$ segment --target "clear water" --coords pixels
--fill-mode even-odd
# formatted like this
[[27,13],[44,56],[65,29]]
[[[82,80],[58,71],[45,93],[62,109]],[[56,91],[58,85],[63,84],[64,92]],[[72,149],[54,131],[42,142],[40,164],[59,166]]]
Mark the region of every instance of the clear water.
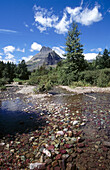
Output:
[[24,112],[23,110],[27,107],[29,107],[22,99],[18,98],[17,98],[13,100],[1,100],[0,103],[0,137],[2,137],[9,134],[11,135],[15,135],[17,133],[25,133],[30,132],[34,130],[39,128],[41,125],[45,123],[45,121],[40,119],[39,115],[40,111],[33,112],[30,107],[30,113]]
[[[80,118],[84,117],[88,118],[86,119],[91,123],[86,124],[97,129],[103,128],[101,129],[107,129],[107,133],[110,133],[110,94],[100,93],[95,93],[80,95],[76,95],[69,93],[66,91],[59,88],[57,88],[50,92],[50,93],[54,95],[47,100],[53,101],[53,102],[61,105],[62,106],[66,104],[68,108],[69,108],[71,112],[75,112],[78,111],[77,113]],[[31,103],[26,103],[22,98],[18,97],[14,97],[14,99],[10,100],[11,99],[4,100],[0,100],[0,137],[2,137],[8,134],[10,134],[14,135],[17,133],[27,133],[40,128],[45,125],[45,119],[42,119],[39,114],[42,110],[35,111],[35,110],[36,109],[31,109],[31,105],[34,108],[34,105]],[[23,111],[26,107],[30,108],[30,113]],[[11,95],[15,93],[10,92],[10,96]]]

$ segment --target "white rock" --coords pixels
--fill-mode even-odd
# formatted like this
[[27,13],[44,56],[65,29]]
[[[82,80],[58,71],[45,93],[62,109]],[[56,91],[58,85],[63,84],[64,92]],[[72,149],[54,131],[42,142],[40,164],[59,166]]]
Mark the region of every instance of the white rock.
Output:
[[6,144],[4,143],[0,143],[0,146],[4,146]]
[[73,120],[73,125],[79,124],[78,123],[78,121],[76,119],[74,122]]
[[43,152],[44,153],[49,157],[51,157],[51,153],[46,149],[44,147]]
[[41,163],[35,162],[37,163],[31,163],[29,167],[31,169],[29,170],[37,168],[38,169],[42,168],[45,164],[46,163]]
[[63,131],[59,131],[58,130],[57,135],[64,135],[64,132]]
[[67,129],[66,127],[63,131],[65,132],[69,130]]
[[31,142],[34,138],[35,137],[32,137],[28,140]]
[[9,144],[8,145],[7,143],[6,148],[9,149]]
[[86,123],[83,122],[82,121],[81,126],[85,126]]
[[72,136],[71,141],[76,142],[77,140],[74,136],[73,138]]

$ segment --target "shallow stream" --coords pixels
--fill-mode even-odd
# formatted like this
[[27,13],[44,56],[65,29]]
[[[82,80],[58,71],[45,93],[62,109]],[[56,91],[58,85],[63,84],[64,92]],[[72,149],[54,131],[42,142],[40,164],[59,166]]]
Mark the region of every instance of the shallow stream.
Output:
[[[96,93],[86,94],[76,95],[72,93],[66,91],[66,90],[58,88],[56,88],[49,92],[49,93],[53,95],[48,99],[48,101],[52,101],[57,104],[64,105],[66,105],[70,110],[70,112],[76,112],[77,114],[80,118],[84,117],[87,118],[89,127],[91,123],[92,128],[95,128],[99,130],[103,128],[103,129],[107,131],[108,135],[110,132],[110,94],[105,93]],[[35,110],[35,103],[32,102],[32,99],[29,100],[29,98],[24,99],[21,95],[15,95],[13,89],[9,90],[6,92],[1,93],[0,108],[0,137],[9,134],[24,133],[29,132],[36,129],[37,127],[38,129],[40,124],[45,124],[45,121],[41,119],[42,123],[38,121],[40,116],[40,113],[43,111],[40,109]],[[28,108],[28,113],[26,112],[26,108]]]
[[[0,94],[0,133],[1,143],[0,148],[2,160],[0,163],[0,166],[6,169],[10,166],[14,169],[20,169],[29,167],[30,162],[36,161],[36,154],[39,153],[41,157],[39,158],[42,163],[42,146],[41,146],[44,141],[50,145],[50,150],[55,147],[57,150],[57,156],[53,154],[53,157],[50,159],[43,155],[44,161],[50,162],[49,166],[52,167],[56,166],[61,166],[61,169],[65,169],[65,167],[72,166],[75,164],[76,169],[83,170],[103,170],[110,170],[110,94],[106,93],[91,93],[78,95],[71,93],[57,87],[48,93],[53,94],[49,97],[39,98],[34,98],[21,94],[16,93],[17,88],[13,87],[5,91]],[[69,158],[66,160],[65,165],[58,162],[63,161],[65,160],[57,157],[58,156],[67,156],[69,153]],[[58,132],[58,128],[60,133],[64,133],[63,130],[65,130],[65,135],[57,137],[56,134]],[[73,148],[69,147],[72,141],[72,147],[73,147],[73,139],[77,140]],[[67,150],[64,149],[67,145]],[[65,147],[65,141],[67,144]],[[55,160],[56,158],[61,160]],[[45,165],[48,166],[48,163]],[[72,124],[76,123],[76,125]]]

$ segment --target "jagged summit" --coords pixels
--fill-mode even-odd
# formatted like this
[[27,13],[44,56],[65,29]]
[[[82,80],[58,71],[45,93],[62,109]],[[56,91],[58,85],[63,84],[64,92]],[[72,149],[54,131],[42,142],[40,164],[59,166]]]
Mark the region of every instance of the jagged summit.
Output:
[[51,48],[43,46],[40,51],[41,53],[45,53],[50,52],[53,50]]
[[31,71],[38,68],[39,67],[45,63],[46,66],[50,66],[54,67],[58,62],[62,60],[62,58],[54,51],[50,48],[48,47],[43,46],[38,54],[35,55],[26,63],[29,70]]

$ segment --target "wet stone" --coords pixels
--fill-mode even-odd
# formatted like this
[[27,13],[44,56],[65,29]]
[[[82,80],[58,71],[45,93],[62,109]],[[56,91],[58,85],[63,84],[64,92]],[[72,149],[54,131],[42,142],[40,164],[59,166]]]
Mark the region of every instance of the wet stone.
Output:
[[56,166],[55,168],[54,166],[54,170],[61,170],[59,166]]
[[[39,122],[45,119],[45,123],[44,123],[42,128],[36,127],[35,131],[30,131],[25,134],[16,134],[15,139],[10,140],[10,135],[6,138],[0,141],[0,169],[29,169],[48,169],[52,170],[56,169],[61,170],[77,169],[75,166],[75,162],[79,170],[80,169],[84,170],[91,169],[109,169],[110,165],[109,160],[110,154],[109,150],[110,146],[109,137],[110,136],[109,129],[110,128],[109,123],[110,115],[109,117],[110,109],[110,101],[108,104],[109,98],[105,102],[104,98],[106,96],[104,92],[103,98],[99,101],[101,95],[91,93],[93,94],[84,94],[80,96],[78,95],[71,97],[69,96],[67,101],[65,103],[62,101],[68,98],[61,96],[63,100],[61,101],[55,102],[51,100],[54,96],[45,100],[43,99],[37,99],[27,100],[28,103],[35,102],[36,104],[35,108],[29,104],[28,108],[22,108],[22,110],[26,111],[26,114],[30,114],[29,116],[30,120],[34,121],[34,116],[31,115],[31,112],[40,111],[39,115],[40,117],[35,121]],[[93,100],[95,95],[96,95],[97,100]],[[60,99],[57,95],[57,100],[56,101]],[[2,147],[1,143],[5,143]],[[24,126],[23,124],[19,126]],[[10,98],[10,95],[7,96]],[[63,102],[60,104],[58,103]]]
[[52,159],[47,159],[46,158],[45,163],[48,164],[52,163]]
[[61,159],[61,156],[63,155],[59,154],[58,154],[55,159],[57,160]]
[[104,146],[109,147],[110,147],[110,142],[104,141],[103,144]]
[[77,147],[81,148],[85,147],[85,144],[83,143],[79,143],[78,142]]
[[67,160],[67,162],[72,162],[73,158],[74,157],[70,156],[69,157]]
[[71,155],[74,159],[75,157],[76,159],[77,155],[76,153],[72,153]]
[[62,157],[63,160],[66,160],[69,156],[69,154],[63,154]]
[[52,161],[52,166],[54,167],[58,165],[58,163],[56,159],[53,163]]

